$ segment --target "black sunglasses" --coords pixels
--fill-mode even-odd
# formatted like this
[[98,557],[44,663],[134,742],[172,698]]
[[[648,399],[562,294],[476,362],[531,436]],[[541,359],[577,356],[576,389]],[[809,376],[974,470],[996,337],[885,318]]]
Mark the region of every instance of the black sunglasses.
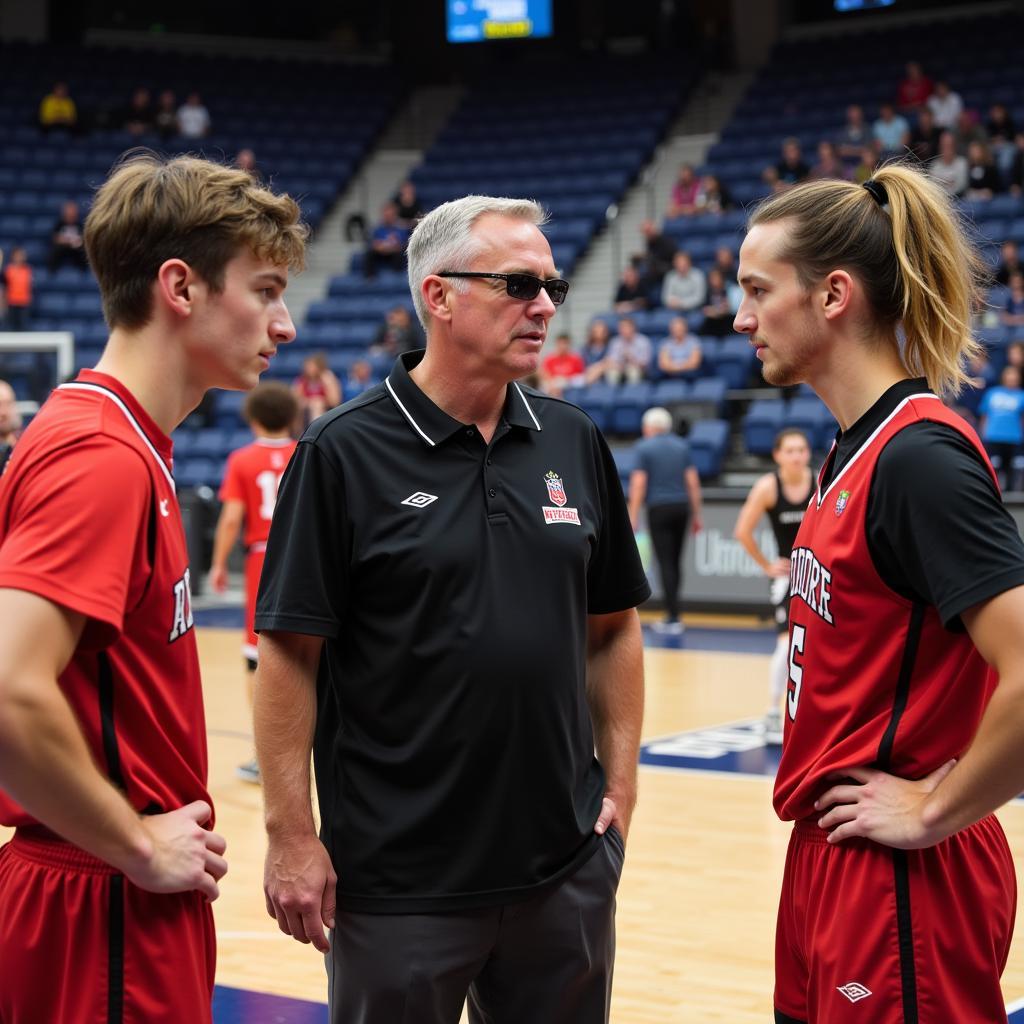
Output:
[[505,280],[506,294],[514,299],[531,300],[537,297],[541,288],[545,289],[554,305],[560,305],[565,301],[569,288],[569,282],[556,278],[544,280],[532,275],[521,273],[448,272],[441,272],[438,276],[449,278],[484,278]]

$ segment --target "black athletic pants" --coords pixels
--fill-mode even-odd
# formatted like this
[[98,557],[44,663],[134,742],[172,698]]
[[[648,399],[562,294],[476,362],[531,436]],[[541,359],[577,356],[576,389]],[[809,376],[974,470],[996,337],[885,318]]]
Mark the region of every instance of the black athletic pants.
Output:
[[667,619],[673,621],[679,618],[679,592],[682,579],[681,558],[690,517],[690,507],[688,503],[675,503],[649,507],[647,511],[649,529],[653,549],[658,563],[659,573],[663,588]]

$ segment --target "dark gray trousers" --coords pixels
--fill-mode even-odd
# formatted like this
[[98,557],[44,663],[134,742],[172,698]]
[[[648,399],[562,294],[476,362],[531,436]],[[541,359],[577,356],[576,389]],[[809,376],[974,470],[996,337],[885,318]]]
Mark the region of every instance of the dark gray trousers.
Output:
[[615,896],[624,860],[623,840],[615,828],[608,830],[593,856],[569,877],[524,902],[450,913],[389,915],[338,912],[327,959],[331,1024],[458,1024],[467,997],[470,1024],[604,1024],[608,1023],[615,945]]

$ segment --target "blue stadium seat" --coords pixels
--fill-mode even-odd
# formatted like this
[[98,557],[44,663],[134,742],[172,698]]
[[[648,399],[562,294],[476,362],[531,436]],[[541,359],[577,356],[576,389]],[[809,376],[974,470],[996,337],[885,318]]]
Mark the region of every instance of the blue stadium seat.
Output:
[[696,420],[692,425],[687,439],[690,443],[694,464],[702,480],[712,479],[720,474],[723,461],[728,449],[729,425],[727,421],[720,419]]
[[783,425],[785,406],[780,398],[773,399],[757,399],[752,401],[742,421],[742,429],[745,448],[750,454],[767,455],[771,453],[775,437]]

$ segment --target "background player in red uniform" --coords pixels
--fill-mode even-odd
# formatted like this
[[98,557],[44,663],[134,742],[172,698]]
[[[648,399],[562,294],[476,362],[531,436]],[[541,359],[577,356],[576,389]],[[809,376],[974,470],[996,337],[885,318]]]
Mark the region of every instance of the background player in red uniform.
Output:
[[[287,385],[273,381],[259,384],[245,399],[243,415],[255,435],[254,442],[234,452],[229,456],[219,496],[223,505],[216,529],[210,577],[211,586],[218,592],[226,590],[228,582],[227,560],[244,525],[245,564],[246,636],[241,649],[247,663],[250,708],[252,703],[252,678],[257,662],[257,637],[253,629],[256,596],[280,480],[297,443],[289,433],[299,413],[298,401]],[[236,769],[240,778],[259,783],[259,769],[254,756]]]
[[842,428],[822,470],[791,555],[790,659],[786,731],[774,799],[780,818],[796,820],[787,858],[776,940],[776,1021],[966,1024],[1006,1020],[999,982],[1011,936],[1017,894],[1012,861],[1001,827],[991,812],[1024,788],[1024,549],[977,434],[935,395],[965,384],[964,361],[979,350],[968,325],[982,266],[943,190],[919,172],[893,165],[882,169],[864,186],[829,180],[796,187],[757,209],[741,251],[739,279],[745,293],[734,326],[750,335],[770,384],[811,383]]
[[[779,637],[771,662],[769,674],[769,700],[764,719],[765,741],[770,744],[781,744],[783,736],[782,699],[788,677],[788,632],[790,553],[813,489],[814,479],[810,469],[811,448],[806,436],[800,429],[788,428],[779,432],[773,446],[773,456],[778,468],[755,481],[737,518],[734,535],[770,579],[770,596]],[[763,514],[767,516],[776,541],[777,557],[773,561],[766,558],[753,532]]]
[[89,261],[99,283],[111,336],[97,366],[56,390],[18,441],[0,486],[0,784],[0,823],[18,828],[0,854],[0,1015],[5,1024],[112,1021],[209,1022],[216,948],[210,902],[226,869],[224,840],[212,831],[203,705],[190,599],[187,548],[173,482],[170,434],[210,387],[251,389],[278,347],[295,334],[283,297],[289,267],[302,263],[305,233],[295,201],[260,188],[248,174],[196,159],[141,156],[120,165],[97,193],[84,229]]

